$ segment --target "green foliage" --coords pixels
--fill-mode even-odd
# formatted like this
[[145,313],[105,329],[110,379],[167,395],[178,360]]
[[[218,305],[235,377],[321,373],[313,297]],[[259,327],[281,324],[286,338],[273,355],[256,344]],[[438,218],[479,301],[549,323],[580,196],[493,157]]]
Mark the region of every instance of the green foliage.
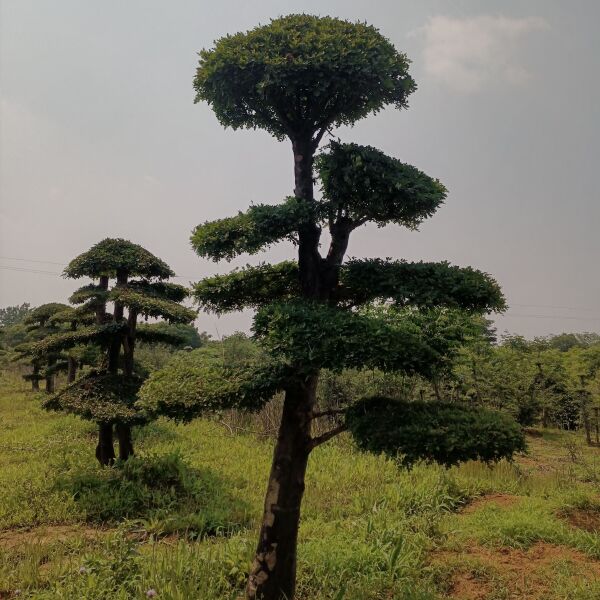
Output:
[[137,291],[137,287],[121,286],[115,286],[110,292],[109,297],[111,300],[119,302],[131,310],[135,310],[140,315],[149,317],[162,318],[172,323],[189,323],[195,319],[197,314],[195,310],[189,309],[174,301]]
[[[392,301],[397,307],[412,306],[427,308],[440,307],[457,308],[473,311],[504,310],[505,302],[499,286],[490,276],[475,269],[452,266],[445,262],[437,263],[390,261],[379,259],[352,259],[340,267],[340,286],[335,294],[336,300],[343,306],[359,306],[378,301]],[[274,265],[262,264],[235,270],[225,275],[217,275],[203,279],[193,287],[193,293],[196,300],[203,308],[219,313],[252,307],[257,308],[270,302],[297,298],[300,292],[298,267],[295,261],[286,261]]]
[[140,390],[137,406],[142,410],[152,414],[160,414],[179,421],[188,421],[200,415],[213,413],[232,408],[248,410],[260,410],[276,392],[281,390],[285,380],[285,367],[264,359],[260,361],[252,358],[239,360],[234,363],[225,363],[222,356],[215,356],[210,347],[175,355],[165,368],[151,374]]
[[191,237],[192,246],[200,256],[217,261],[223,259],[230,260],[242,253],[255,254],[266,247],[283,239],[294,240],[298,227],[310,217],[310,208],[304,203],[294,197],[288,197],[283,204],[275,205],[258,205],[252,206],[245,212],[239,212],[237,216],[203,223],[195,228]]
[[70,296],[69,301],[73,304],[81,304],[89,302],[93,304],[102,304],[108,301],[108,290],[107,290],[100,286],[95,284],[89,284],[84,286],[83,286],[77,290]]
[[134,406],[142,380],[137,377],[98,371],[92,371],[43,401],[43,407],[49,410],[63,411],[99,423],[112,423],[117,422],[134,424],[146,421],[146,416]]
[[414,230],[426,218],[432,216],[442,203],[447,193],[446,188],[437,180],[433,179],[414,167],[401,162],[372,147],[331,142],[328,147],[328,152],[321,153],[316,160],[316,168],[322,183],[323,196],[328,202],[328,211],[331,219],[342,216],[356,226],[368,221],[376,222],[380,227],[392,222]]
[[230,521],[230,515],[239,508],[222,488],[222,481],[208,469],[195,469],[182,459],[178,452],[161,456],[155,455],[131,458],[112,469],[86,469],[63,476],[56,483],[56,488],[73,496],[80,509],[84,510],[88,522],[117,524],[124,519],[138,519],[143,518],[146,522],[160,524],[157,533],[164,534],[180,531],[194,539],[235,529],[239,524]]
[[383,310],[357,313],[317,304],[298,301],[293,303],[272,304],[257,311],[253,327],[254,332],[269,353],[306,372],[314,372],[321,368],[337,371],[349,368],[376,368],[386,371],[398,370],[403,372],[430,375],[438,369],[443,369],[448,358],[464,339],[466,320],[460,313],[436,311],[424,312]]
[[504,458],[511,459],[514,453],[526,450],[524,437],[518,425],[509,417],[497,412],[451,403],[440,403],[410,402],[382,397],[362,399],[347,410],[346,423],[355,441],[361,449],[376,453],[385,453],[394,457],[398,456],[403,465],[409,466],[420,460],[433,461],[449,467],[469,460],[480,460],[486,462],[496,462]]
[[23,321],[25,324],[37,327],[44,326],[49,319],[56,313],[61,312],[69,308],[65,303],[47,303],[33,309],[29,312]]
[[29,334],[27,326],[22,323],[16,323],[16,324],[3,327],[0,330],[0,345],[4,348],[12,349],[25,342]]
[[241,310],[250,307],[257,308],[269,302],[297,297],[300,291],[297,262],[291,261],[285,261],[275,265],[263,264],[256,266],[248,266],[233,271],[225,275],[217,275],[205,278],[193,286],[193,295],[199,305],[205,309],[218,313]]
[[33,344],[28,347],[28,353],[38,357],[42,357],[50,353],[65,350],[81,344],[91,343],[103,346],[106,346],[114,339],[115,335],[120,335],[126,330],[127,326],[124,322],[119,323],[109,323],[102,325],[95,325],[84,327],[74,331],[67,331],[54,334],[46,337],[40,341]]
[[115,277],[118,271],[126,273],[131,276],[165,279],[174,275],[174,273],[167,264],[139,245],[120,238],[116,239],[106,238],[88,250],[71,261],[64,271],[65,276],[71,278],[91,277],[96,278],[103,276]]
[[389,104],[402,108],[406,106],[407,97],[416,87],[408,72],[409,60],[374,28],[362,23],[353,23],[333,18],[300,14],[281,17],[247,32],[223,37],[216,42],[214,49],[201,51],[199,65],[194,82],[196,101],[208,101],[222,125],[233,127],[264,128],[279,139],[301,135],[308,136],[327,127],[353,123]]
[[600,344],[600,334],[588,332],[582,333],[564,333],[543,338],[537,338],[533,341],[538,345],[547,346],[558,350],[562,352],[566,352],[575,348],[589,348],[592,346]]
[[88,304],[83,305],[75,308],[69,307],[62,311],[54,313],[48,320],[50,324],[67,324],[73,326],[73,327],[81,324],[85,325],[89,325],[94,323],[96,319],[95,315]]
[[160,343],[180,347],[198,348],[205,344],[208,340],[208,334],[203,332],[202,336],[193,325],[181,323],[177,323],[157,322],[159,323],[137,325],[136,334],[136,338],[141,341],[147,343]]
[[24,303],[22,304],[0,308],[0,327],[4,328],[10,326],[22,323],[31,310],[29,303]]
[[128,287],[142,294],[176,302],[181,302],[189,296],[189,289],[181,285],[163,281],[150,282],[146,280],[133,280],[128,282]]
[[375,301],[392,301],[396,306],[441,307],[457,308],[474,311],[498,311],[507,308],[499,285],[488,275],[470,267],[461,268],[445,262],[437,263],[393,261],[379,259],[349,260],[342,268],[340,276],[341,286],[339,295],[342,303],[357,306]]

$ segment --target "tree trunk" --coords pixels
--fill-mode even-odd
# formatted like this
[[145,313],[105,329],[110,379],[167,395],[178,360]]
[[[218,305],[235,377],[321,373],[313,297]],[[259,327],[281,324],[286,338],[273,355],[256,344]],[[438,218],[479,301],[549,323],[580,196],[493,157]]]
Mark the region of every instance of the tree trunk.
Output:
[[[137,312],[133,309],[129,309],[128,322],[128,329],[126,334],[123,338],[124,362],[124,374],[128,377],[133,376],[135,342],[135,338],[137,319]],[[117,423],[116,428],[119,444],[119,459],[126,460],[134,454],[132,435],[132,429],[129,424]]]
[[98,444],[96,450],[96,457],[100,464],[104,466],[113,465],[115,458],[113,443],[113,424],[99,423],[99,429]]
[[[311,441],[311,418],[315,403],[318,375],[314,374],[305,381],[292,384],[287,389],[265,500],[262,524],[255,556],[249,575],[246,591],[248,600],[291,600],[295,595],[296,558],[301,502],[304,490],[304,482]],[[322,284],[323,274],[323,261],[319,252],[320,229],[315,220],[300,226],[298,234],[298,262],[302,297],[327,302],[327,292]],[[313,159],[315,148],[311,138],[300,138],[292,141],[294,158],[295,196],[304,201],[310,206],[314,205],[313,184]]]
[[32,391],[39,391],[39,379],[38,379],[40,368],[39,370],[39,366],[35,365],[33,366],[32,377]]
[[77,369],[77,363],[76,359],[70,356],[68,358],[68,364],[67,383],[71,383],[75,381]]
[[[108,371],[115,374],[118,372],[120,352],[121,347],[123,343],[123,335],[117,335],[111,343],[108,354]],[[113,317],[114,323],[121,323],[124,315],[124,305],[120,302],[116,301],[114,304],[114,315]],[[116,279],[117,277],[117,287],[126,285],[128,277],[126,272],[117,269]]]
[[134,455],[131,426],[129,424],[117,423],[116,425],[116,429],[119,445],[119,458],[124,461],[128,459],[129,457]]
[[296,573],[296,555],[301,503],[305,485],[305,476],[311,441],[311,415],[315,401],[317,376],[313,376],[305,383],[287,391],[266,494],[262,524],[256,554],[249,576],[246,592],[248,600],[290,600],[294,597]]
[[[106,314],[106,302],[102,302],[101,304],[97,305],[96,310],[96,320],[97,324],[103,324],[105,320]],[[108,290],[108,286],[109,280],[108,276],[104,275],[99,278],[99,288],[105,291]]]
[[[299,231],[298,248],[298,255],[299,273],[302,295],[306,298],[319,298],[321,289],[320,280],[320,269],[322,261],[319,251],[319,242],[321,230],[316,223],[312,221],[301,226]],[[310,140],[295,140],[293,144],[295,185],[294,192],[296,197],[303,200],[309,205],[314,205],[313,180],[313,157],[314,151]]]
[[45,376],[45,391],[50,394],[55,392],[55,378],[54,374],[50,374]]

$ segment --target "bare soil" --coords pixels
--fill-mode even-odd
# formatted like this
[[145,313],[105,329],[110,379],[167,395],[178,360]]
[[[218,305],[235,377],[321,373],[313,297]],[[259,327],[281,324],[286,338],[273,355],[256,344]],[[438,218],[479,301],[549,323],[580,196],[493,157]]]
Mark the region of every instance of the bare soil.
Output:
[[494,597],[494,591],[500,586],[507,588],[509,600],[523,599],[540,600],[548,596],[549,582],[553,581],[552,573],[558,568],[568,568],[573,583],[600,579],[600,561],[595,560],[576,550],[562,546],[539,542],[526,550],[507,548],[493,549],[473,544],[462,552],[439,552],[434,555],[433,564],[443,564],[451,567],[452,573],[448,598],[456,600],[484,600]]

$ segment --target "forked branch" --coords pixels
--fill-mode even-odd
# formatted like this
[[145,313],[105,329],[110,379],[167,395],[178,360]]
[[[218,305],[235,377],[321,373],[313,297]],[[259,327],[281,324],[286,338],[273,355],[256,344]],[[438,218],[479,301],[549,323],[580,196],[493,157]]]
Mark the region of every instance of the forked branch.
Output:
[[321,445],[334,437],[347,430],[347,424],[343,424],[317,437],[312,439],[309,445],[309,451]]

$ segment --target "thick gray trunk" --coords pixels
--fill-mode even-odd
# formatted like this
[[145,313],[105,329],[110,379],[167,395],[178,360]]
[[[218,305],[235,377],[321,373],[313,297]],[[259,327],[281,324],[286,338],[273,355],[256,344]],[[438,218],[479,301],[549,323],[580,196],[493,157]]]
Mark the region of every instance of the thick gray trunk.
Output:
[[[295,593],[297,545],[300,516],[306,469],[311,446],[311,419],[315,403],[318,375],[314,374],[303,383],[299,381],[289,386],[286,393],[278,437],[274,451],[272,465],[265,500],[262,524],[255,556],[247,584],[246,595],[249,600],[291,600]],[[327,293],[322,284],[322,259],[319,252],[320,227],[313,221],[300,226],[298,234],[298,260],[302,297],[327,302]],[[295,187],[294,192],[296,197],[303,200],[310,206],[314,205],[313,184],[313,165],[314,145],[310,139],[298,139],[293,141]]]
[[256,554],[249,576],[246,592],[249,600],[287,600],[293,598],[295,589],[297,544],[301,505],[305,484],[305,476],[311,441],[311,417],[314,406],[317,377],[313,376],[307,382],[287,391],[265,499],[262,523]]

